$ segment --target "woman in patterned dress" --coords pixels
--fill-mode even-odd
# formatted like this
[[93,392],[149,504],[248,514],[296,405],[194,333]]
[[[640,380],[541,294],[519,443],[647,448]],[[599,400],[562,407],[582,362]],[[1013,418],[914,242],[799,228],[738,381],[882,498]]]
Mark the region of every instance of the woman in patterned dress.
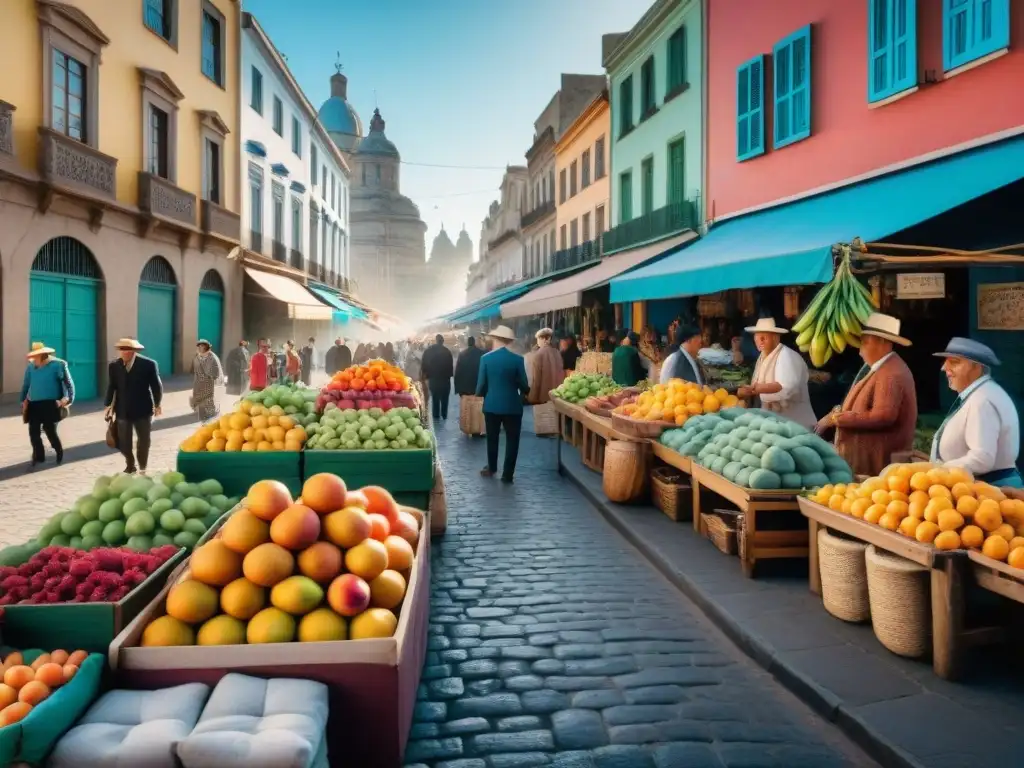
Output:
[[195,412],[200,422],[205,423],[219,416],[219,405],[216,398],[216,385],[222,382],[224,376],[221,362],[217,356],[212,350],[210,342],[201,338],[197,343],[197,353],[193,363],[194,380],[190,406]]

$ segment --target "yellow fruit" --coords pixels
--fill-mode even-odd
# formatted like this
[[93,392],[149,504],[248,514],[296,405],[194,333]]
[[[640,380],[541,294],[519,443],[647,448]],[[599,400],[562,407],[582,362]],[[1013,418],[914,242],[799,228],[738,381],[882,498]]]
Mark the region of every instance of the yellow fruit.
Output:
[[241,575],[242,558],[239,554],[231,550],[219,538],[214,538],[194,550],[189,563],[192,578],[209,585],[216,586],[226,585]]
[[971,525],[966,525],[960,532],[961,542],[964,547],[971,548],[980,548],[984,542],[985,534],[979,526]]
[[389,609],[371,607],[351,620],[350,627],[350,639],[354,640],[392,637],[397,627],[397,618]]
[[218,615],[205,622],[198,631],[196,638],[196,644],[200,646],[229,645],[246,644],[246,624],[236,618],[226,615]]
[[998,502],[1003,501],[1006,497],[1001,490],[989,484],[981,482],[976,482],[974,486],[976,494],[979,498],[987,498]]
[[891,531],[896,531],[900,525],[900,517],[890,512],[885,512],[879,519],[878,523],[880,527],[884,528]]
[[371,594],[371,606],[391,610],[397,608],[401,603],[406,593],[407,585],[405,578],[395,570],[385,570],[376,578],[369,583]]
[[1003,522],[998,502],[990,498],[986,498],[981,500],[979,505],[973,516],[974,523],[989,533],[996,531]]
[[245,555],[257,546],[270,540],[269,524],[258,517],[248,509],[244,508],[237,511],[226,521],[221,529],[220,538],[227,548],[241,555]]
[[955,510],[951,509],[947,509],[938,513],[937,523],[941,531],[955,531],[961,528],[965,522],[963,516]]
[[863,518],[866,511],[871,505],[870,499],[862,498],[856,498],[851,505],[850,514],[857,518]]
[[943,485],[932,485],[928,490],[929,498],[944,498],[951,499],[952,495],[950,489]]
[[895,473],[889,475],[886,479],[887,486],[890,491],[896,491],[907,495],[910,491],[909,479]]
[[1005,499],[999,502],[1000,506],[1000,511],[1004,521],[1016,522],[1017,516],[1017,505],[1015,499]]
[[1002,561],[1006,560],[1009,553],[1009,545],[1006,539],[996,534],[992,534],[985,539],[982,549],[983,554],[993,559]]
[[931,483],[926,472],[919,471],[912,475],[910,479],[910,487],[914,490],[928,491]]
[[928,479],[932,485],[947,486],[948,473],[942,468],[932,468],[926,472]]
[[940,532],[938,525],[930,521],[922,521],[917,527],[915,531],[915,536],[916,540],[922,543],[932,543]]
[[890,499],[893,501],[900,501],[909,504],[909,495],[900,491],[890,491]]
[[242,570],[246,578],[254,584],[265,587],[271,587],[287,578],[294,572],[295,566],[294,556],[286,549],[276,544],[268,542],[260,545],[247,554],[242,563]]
[[814,498],[818,503],[827,504],[833,493],[833,485],[826,485],[819,488],[816,493]]
[[158,618],[145,627],[140,644],[144,647],[183,646],[196,644],[193,630],[189,625],[174,617],[165,615]]
[[319,608],[304,616],[299,622],[297,632],[297,638],[299,642],[322,642],[347,640],[348,630],[346,620],[329,608]]
[[1003,522],[993,533],[1003,538],[1008,542],[1015,538],[1016,532],[1012,525]]
[[899,519],[909,516],[909,506],[906,502],[898,500],[891,500],[886,508],[886,513],[895,515]]
[[927,492],[917,490],[909,493],[908,503],[918,502],[923,505],[927,504],[930,498]]
[[1010,548],[1011,552],[1019,547],[1024,547],[1024,537],[1017,535],[1012,538],[1009,543]]
[[1024,545],[1011,550],[1008,556],[1007,561],[1010,566],[1016,568],[1024,568]]
[[951,494],[954,499],[958,500],[963,497],[973,497],[973,491],[970,485],[964,482],[956,482],[951,489]]
[[263,588],[243,577],[234,580],[222,589],[220,596],[220,606],[222,611],[228,615],[246,622],[262,609],[265,605],[266,595]]
[[384,544],[374,539],[367,539],[345,552],[345,565],[348,571],[362,578],[368,582],[380,575],[388,566],[388,553]]
[[188,624],[197,624],[205,621],[214,615],[217,611],[219,597],[217,591],[211,587],[194,579],[187,579],[176,584],[169,590],[166,602],[166,608],[167,614]]
[[979,507],[980,502],[972,495],[961,495],[956,502],[956,509],[966,518],[972,518]]
[[947,551],[961,548],[961,541],[959,535],[954,531],[942,531],[933,539],[934,546],[938,549]]
[[885,512],[885,506],[878,504],[872,504],[865,512],[863,519],[867,522],[877,524]]
[[952,509],[952,500],[942,497],[931,499],[925,507],[924,518],[929,521],[938,523],[938,514],[943,511]]
[[844,500],[844,496],[837,494],[833,494],[830,498],[828,504],[829,508],[835,511],[840,511]]
[[898,531],[907,537],[914,538],[917,527],[923,522],[919,519],[911,516],[907,516],[900,521]]
[[888,491],[879,489],[873,492],[870,497],[873,504],[884,506],[888,505],[891,499]]
[[248,623],[246,634],[246,641],[251,644],[290,642],[294,640],[296,632],[296,623],[294,618],[286,612],[274,607],[268,607],[256,614]]
[[324,595],[324,590],[313,580],[305,576],[295,575],[287,578],[273,586],[270,595],[270,600],[272,605],[291,614],[300,616],[310,612],[322,602]]

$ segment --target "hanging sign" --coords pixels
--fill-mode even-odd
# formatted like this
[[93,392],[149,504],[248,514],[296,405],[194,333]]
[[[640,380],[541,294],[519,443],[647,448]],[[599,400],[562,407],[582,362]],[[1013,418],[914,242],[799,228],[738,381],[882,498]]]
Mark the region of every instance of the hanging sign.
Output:
[[928,299],[945,297],[945,273],[903,273],[897,275],[897,299]]
[[977,289],[977,327],[981,330],[1024,330],[1024,282],[989,284],[979,285]]

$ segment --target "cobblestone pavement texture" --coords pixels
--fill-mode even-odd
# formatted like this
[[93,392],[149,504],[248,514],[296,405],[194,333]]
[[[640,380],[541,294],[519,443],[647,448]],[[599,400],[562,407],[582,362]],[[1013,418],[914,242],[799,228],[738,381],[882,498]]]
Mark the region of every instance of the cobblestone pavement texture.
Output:
[[448,496],[448,534],[435,542],[428,652],[406,756],[407,768],[700,768],[869,766],[873,763],[739,652],[592,509],[575,487],[555,472],[554,442],[524,434],[515,485],[506,486],[477,474],[485,459],[485,442],[463,437],[454,418],[436,430]]

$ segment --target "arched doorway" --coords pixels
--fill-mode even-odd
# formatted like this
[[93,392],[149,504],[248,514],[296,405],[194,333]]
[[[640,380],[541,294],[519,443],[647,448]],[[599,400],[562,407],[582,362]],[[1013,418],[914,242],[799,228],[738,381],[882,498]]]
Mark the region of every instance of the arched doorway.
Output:
[[138,338],[145,347],[147,356],[155,360],[163,375],[171,375],[174,371],[174,344],[176,324],[177,284],[173,269],[163,257],[154,256],[146,264],[141,273],[138,291]]
[[38,252],[31,267],[29,305],[29,341],[41,341],[54,348],[58,357],[66,360],[75,383],[76,397],[82,401],[98,397],[100,364],[99,328],[101,293],[103,277],[96,259],[86,246],[73,237],[61,236],[50,240]]
[[216,354],[222,358],[225,353],[222,346],[223,328],[224,286],[221,276],[216,270],[210,269],[205,273],[200,286],[198,305],[198,337],[210,341]]

